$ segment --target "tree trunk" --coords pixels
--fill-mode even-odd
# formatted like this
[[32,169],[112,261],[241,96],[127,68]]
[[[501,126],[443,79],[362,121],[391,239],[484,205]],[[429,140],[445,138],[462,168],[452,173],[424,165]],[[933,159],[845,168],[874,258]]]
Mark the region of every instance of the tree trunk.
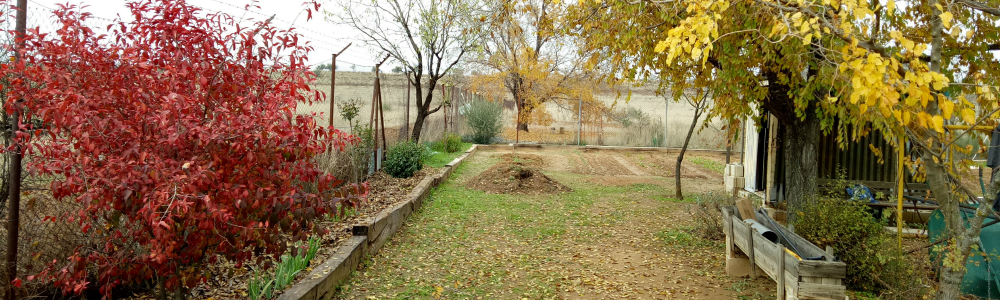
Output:
[[518,120],[517,129],[518,130],[526,132],[529,132],[528,122],[524,116],[526,115],[530,115],[532,108],[525,105],[522,99],[516,102],[517,109],[517,113],[521,116]]
[[[705,108],[703,103],[698,103],[695,108],[694,118],[690,126],[679,154],[677,157],[675,167],[675,197],[678,201],[682,201],[683,199],[681,180],[681,167],[687,147],[689,146],[689,142],[698,123],[698,121]],[[704,98],[700,101],[706,101]]]
[[[805,119],[799,117],[794,100],[789,97],[790,87],[782,83],[782,71],[769,71],[764,73],[769,82],[767,100],[763,103],[771,115],[772,113],[785,128],[779,135],[781,142],[778,149],[784,157],[783,161],[776,162],[775,166],[783,166],[784,174],[783,196],[786,202],[790,222],[795,220],[798,212],[808,201],[812,200],[817,192],[818,162],[818,143],[821,136],[821,127],[820,120],[812,114],[816,109],[815,105],[811,105],[804,109]],[[777,170],[767,170],[772,173]],[[790,76],[786,71],[785,76]]]
[[[954,243],[946,246],[945,250],[940,252],[944,256],[942,266],[939,273],[939,288],[935,299],[957,299],[962,295],[961,290],[962,281],[967,270],[966,265],[972,250],[972,246],[976,246],[981,231],[984,218],[989,214],[988,205],[981,205],[976,211],[975,216],[966,221],[959,207],[960,202],[951,192],[951,187],[948,183],[947,168],[944,164],[935,162],[933,157],[928,150],[922,150],[921,157],[926,169],[926,180],[932,192],[938,200],[946,226],[946,237],[955,237],[948,241]],[[968,228],[964,225],[968,223]]]
[[815,200],[815,196],[818,192],[817,178],[818,174],[818,143],[821,137],[820,122],[818,118],[808,115],[805,120],[785,125],[782,140],[782,149],[784,157],[784,198],[787,204],[788,215],[791,220],[795,220],[797,213],[809,202]]
[[420,136],[423,126],[428,115],[424,112],[427,110],[418,109],[417,115],[415,119],[415,124],[414,122],[413,129],[411,139],[414,143],[418,143],[420,140]]

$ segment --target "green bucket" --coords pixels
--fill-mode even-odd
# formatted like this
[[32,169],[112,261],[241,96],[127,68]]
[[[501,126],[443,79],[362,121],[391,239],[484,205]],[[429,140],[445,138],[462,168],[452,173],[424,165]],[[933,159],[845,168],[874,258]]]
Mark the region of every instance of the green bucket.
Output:
[[[974,295],[986,299],[1000,299],[1000,250],[1000,224],[983,228],[980,237],[982,248],[974,250],[966,264],[967,272],[963,279],[961,289],[962,293]],[[932,214],[928,223],[929,240],[933,242],[939,240],[945,231],[945,222],[941,210],[935,210]],[[940,266],[940,260],[936,259],[939,253],[935,251],[935,247],[931,247],[929,251],[931,262],[938,261]],[[968,220],[973,216],[969,213],[963,212],[963,219],[969,227]],[[988,217],[983,223],[991,221]]]

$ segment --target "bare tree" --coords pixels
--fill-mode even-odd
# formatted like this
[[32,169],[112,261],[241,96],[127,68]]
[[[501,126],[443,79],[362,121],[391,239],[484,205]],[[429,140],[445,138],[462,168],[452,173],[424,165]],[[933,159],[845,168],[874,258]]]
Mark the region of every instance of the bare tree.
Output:
[[689,145],[689,142],[696,127],[698,126],[700,117],[706,112],[710,105],[708,99],[709,91],[702,89],[698,89],[695,95],[687,95],[686,93],[682,93],[681,97],[685,99],[689,105],[695,108],[694,117],[692,122],[685,137],[683,145],[679,154],[676,159],[675,172],[675,198],[678,200],[683,200],[681,181],[681,165],[684,159],[684,156]]
[[386,53],[399,62],[406,71],[409,84],[415,89],[417,113],[411,136],[411,141],[419,141],[421,131],[426,119],[446,104],[441,100],[432,108],[433,93],[435,89],[456,65],[460,63],[465,55],[477,47],[481,32],[480,25],[482,20],[480,2],[475,0],[347,0],[338,2],[342,11],[336,13],[328,12],[328,20],[351,26],[360,31],[368,46]]

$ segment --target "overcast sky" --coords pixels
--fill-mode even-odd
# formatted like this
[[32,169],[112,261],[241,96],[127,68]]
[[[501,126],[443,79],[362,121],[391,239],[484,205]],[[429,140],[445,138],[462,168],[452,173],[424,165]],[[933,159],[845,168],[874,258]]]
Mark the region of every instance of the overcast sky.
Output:
[[[245,5],[250,4],[251,0],[188,0],[189,4],[203,9],[207,12],[226,12],[238,20],[241,16],[246,19],[262,20],[275,14],[274,25],[282,27],[294,26],[314,48],[309,58],[309,64],[329,63],[332,54],[340,50],[349,43],[354,42],[338,59],[338,70],[351,70],[351,64],[358,65],[357,71],[368,71],[374,64],[376,54],[366,48],[362,41],[356,40],[357,34],[351,27],[333,24],[325,20],[323,13],[313,14],[313,19],[308,21],[301,5],[302,0],[260,0],[257,4],[261,9],[252,9],[249,13],[244,10]],[[128,0],[29,0],[29,17],[28,27],[38,26],[43,31],[51,31],[55,29],[54,18],[48,11],[56,8],[58,4],[70,3],[88,5],[84,10],[92,13],[96,17],[91,25],[95,27],[102,27],[120,15],[127,20],[131,19],[125,4]],[[338,9],[328,1],[322,1],[321,10]],[[251,24],[249,20],[244,23]]]

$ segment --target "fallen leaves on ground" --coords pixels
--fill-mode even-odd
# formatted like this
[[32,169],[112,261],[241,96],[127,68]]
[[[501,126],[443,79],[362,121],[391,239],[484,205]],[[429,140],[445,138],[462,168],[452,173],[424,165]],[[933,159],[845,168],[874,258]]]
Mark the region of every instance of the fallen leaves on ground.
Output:
[[[651,181],[661,184],[604,185],[586,179],[603,174],[589,175],[575,174],[549,160],[567,161],[554,155],[577,155],[573,153],[541,155],[545,162],[538,164],[550,177],[572,188],[572,192],[543,195],[497,195],[466,189],[466,183],[504,157],[495,157],[485,150],[473,156],[455,173],[454,177],[433,193],[427,205],[411,217],[406,226],[339,291],[338,297],[344,299],[664,299],[773,298],[773,282],[766,279],[747,280],[726,277],[724,270],[724,247],[721,241],[692,241],[673,238],[668,232],[685,232],[691,221],[683,203],[657,200],[655,196],[668,193],[672,179],[647,175]],[[707,181],[702,184],[721,189],[721,181]]]

